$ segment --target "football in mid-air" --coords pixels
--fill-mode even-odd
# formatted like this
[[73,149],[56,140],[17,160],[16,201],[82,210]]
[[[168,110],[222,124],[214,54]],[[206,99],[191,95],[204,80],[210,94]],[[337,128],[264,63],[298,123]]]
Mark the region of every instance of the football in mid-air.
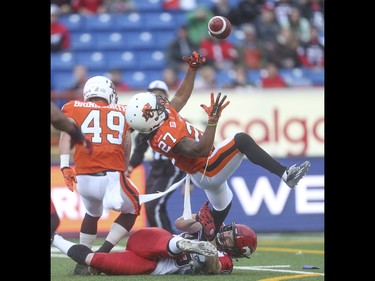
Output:
[[208,23],[208,32],[211,37],[221,40],[226,38],[230,35],[231,31],[232,28],[231,23],[226,17],[220,16],[213,16]]

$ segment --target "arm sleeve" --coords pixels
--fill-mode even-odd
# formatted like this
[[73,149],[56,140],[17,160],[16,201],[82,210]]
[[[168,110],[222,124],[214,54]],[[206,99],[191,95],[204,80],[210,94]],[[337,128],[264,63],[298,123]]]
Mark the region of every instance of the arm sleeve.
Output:
[[135,145],[134,150],[132,154],[131,158],[128,165],[134,168],[140,165],[143,161],[145,152],[146,152],[149,146],[147,140],[147,136],[143,134],[140,133],[136,136],[135,141]]

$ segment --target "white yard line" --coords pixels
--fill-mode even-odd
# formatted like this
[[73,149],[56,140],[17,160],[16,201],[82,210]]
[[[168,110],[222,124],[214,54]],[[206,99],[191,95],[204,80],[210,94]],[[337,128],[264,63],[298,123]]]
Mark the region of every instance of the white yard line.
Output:
[[318,274],[324,276],[324,273],[315,272],[303,271],[299,271],[280,269],[273,269],[276,268],[288,268],[291,266],[289,265],[272,265],[268,266],[234,266],[234,269],[244,270],[261,271],[280,272],[284,273],[303,274]]

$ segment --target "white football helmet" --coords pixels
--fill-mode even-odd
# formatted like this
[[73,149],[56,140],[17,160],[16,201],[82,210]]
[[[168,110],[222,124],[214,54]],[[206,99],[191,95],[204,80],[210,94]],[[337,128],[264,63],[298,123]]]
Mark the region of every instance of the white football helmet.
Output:
[[106,99],[109,104],[117,104],[118,98],[116,90],[114,85],[112,81],[108,78],[104,76],[94,76],[86,81],[86,82],[83,89],[83,95],[84,101],[86,101],[90,98],[94,97],[98,97]]
[[131,127],[136,130],[142,133],[148,134],[160,127],[167,118],[167,113],[164,105],[166,101],[161,95],[157,95],[150,92],[143,92],[135,95],[130,99],[126,109],[126,120]]

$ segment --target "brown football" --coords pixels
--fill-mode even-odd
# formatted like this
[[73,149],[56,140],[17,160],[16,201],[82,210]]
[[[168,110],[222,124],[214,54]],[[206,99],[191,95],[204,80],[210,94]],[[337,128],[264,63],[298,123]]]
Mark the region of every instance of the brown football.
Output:
[[208,24],[208,32],[211,37],[221,40],[226,38],[230,35],[231,31],[231,24],[229,20],[225,17],[221,16],[215,16],[210,19],[210,20]]

